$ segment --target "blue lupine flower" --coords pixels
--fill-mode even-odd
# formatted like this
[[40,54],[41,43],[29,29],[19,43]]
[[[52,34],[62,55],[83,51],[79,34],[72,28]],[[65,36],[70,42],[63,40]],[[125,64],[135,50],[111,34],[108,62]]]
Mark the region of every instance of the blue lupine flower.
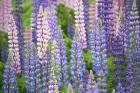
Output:
[[39,61],[39,56],[38,58],[37,51],[35,45],[36,44],[31,43],[33,44],[31,44],[27,47],[26,48],[25,54],[26,52],[25,58],[24,69],[26,81],[26,89],[27,93],[33,93],[37,92],[35,93],[39,92],[40,89],[39,88],[40,84],[41,80],[40,82],[41,76],[41,69],[40,71],[41,67]]
[[66,65],[68,65],[67,61],[66,52],[65,41],[63,37],[61,28],[59,28],[59,36],[58,40],[54,46],[55,50],[54,49],[55,53],[55,62],[57,70],[57,76],[58,84],[59,86],[63,86],[64,84],[68,84],[68,66]]
[[85,62],[83,60],[82,50],[82,46],[80,42],[79,35],[78,37],[79,33],[78,31],[75,35],[73,42],[71,48],[72,46],[71,51],[71,58],[70,62],[71,66],[70,65],[71,75],[71,79],[72,85],[74,88],[79,87],[80,83],[83,83],[83,74],[85,70]]
[[38,5],[39,1],[40,0],[32,0],[32,12],[31,25],[32,36],[32,40],[36,45],[37,41],[37,31],[36,33],[37,27],[37,15],[39,11],[39,3]]
[[[140,23],[139,18],[140,18],[138,12],[138,8],[136,7],[138,7],[136,3],[136,0],[134,0],[132,6],[130,13],[130,17],[129,15],[130,20],[128,21],[130,21],[129,24],[129,32],[128,36],[129,34],[129,39],[128,44],[129,42],[128,51],[129,51],[128,54],[128,65],[130,64],[134,64],[134,73],[133,71],[134,77],[134,85],[135,83],[134,87],[135,86],[133,90],[135,91],[132,91],[138,93],[136,92],[140,91],[139,86],[140,82],[137,81],[139,81],[140,73],[139,66],[140,68],[140,58],[137,56],[140,56],[140,51],[139,51],[140,49],[139,44],[140,46],[140,41],[139,36],[140,38],[139,33],[140,35],[140,25],[139,27]],[[131,83],[133,84],[133,80]]]
[[88,82],[86,85],[86,93],[99,93],[97,92],[98,90],[97,82],[95,80],[92,70],[90,70],[90,74],[88,76],[88,80],[87,78]]
[[88,40],[89,32],[89,28],[88,30],[89,22],[89,16],[88,18],[89,14],[88,12],[89,6],[89,1],[87,0],[81,0],[83,1],[84,11],[84,18],[85,22],[84,20],[85,24],[85,28],[86,34],[87,46],[88,49],[89,45],[89,40],[88,42],[89,38]]
[[3,88],[3,93],[18,93],[18,88],[17,87],[15,73],[14,65],[13,61],[14,63],[12,53],[9,53],[6,66],[5,67],[3,77],[3,85],[2,90]]
[[104,72],[106,76],[107,72],[107,43],[106,43],[107,41],[105,33],[107,33],[102,29],[101,29],[98,22],[93,26],[95,27],[91,33],[90,31],[90,47],[92,51],[91,54],[93,65],[93,69],[96,73],[98,75],[100,70],[102,69]]
[[126,76],[127,84],[126,89],[127,93],[134,93],[134,68],[132,67],[134,67],[133,63],[129,63],[127,66]]
[[74,35],[74,30],[72,22],[72,18],[73,17],[69,16],[68,20],[67,33],[67,34],[69,38],[73,39]]
[[100,70],[99,74],[99,78],[98,76],[97,80],[99,91],[99,93],[107,93],[107,91],[106,87],[107,87],[105,74],[104,74],[103,70]]
[[[118,84],[116,87],[116,93],[126,93],[125,88],[121,85],[123,84],[119,83]],[[128,93],[129,93],[129,92],[128,91]]]

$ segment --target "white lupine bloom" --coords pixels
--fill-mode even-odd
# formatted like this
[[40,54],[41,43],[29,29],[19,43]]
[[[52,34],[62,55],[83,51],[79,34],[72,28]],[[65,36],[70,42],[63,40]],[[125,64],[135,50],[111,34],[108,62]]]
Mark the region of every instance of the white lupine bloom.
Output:
[[87,47],[86,34],[85,26],[84,21],[84,10],[83,1],[81,0],[76,0],[74,6],[75,4],[74,10],[75,8],[75,15],[76,21],[75,19],[76,25],[75,23],[76,29],[76,31],[79,31],[79,37],[83,48],[86,48]]
[[47,11],[45,8],[44,10],[42,6],[40,6],[39,12],[37,18],[37,48],[39,57],[41,58],[45,55],[47,47],[48,47],[48,43],[50,39],[50,30],[48,22],[48,18]]
[[9,44],[9,51],[14,55],[12,55],[14,60],[15,68],[16,73],[20,73],[21,69],[20,65],[20,61],[19,57],[20,59],[19,51],[18,40],[18,36],[16,26],[15,21],[12,14],[11,16],[10,14],[8,23],[7,28],[9,29],[7,29],[9,41],[8,40]]

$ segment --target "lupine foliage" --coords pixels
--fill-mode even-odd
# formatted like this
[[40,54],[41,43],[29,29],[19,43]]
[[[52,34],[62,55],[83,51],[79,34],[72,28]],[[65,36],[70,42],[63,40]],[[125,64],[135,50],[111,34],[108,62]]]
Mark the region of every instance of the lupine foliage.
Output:
[[[140,62],[140,20],[138,8],[135,0],[76,0],[72,2],[72,9],[68,8],[70,4],[66,4],[71,2],[70,0],[66,0],[64,4],[59,4],[60,0],[18,0],[2,0],[0,3],[0,29],[5,31],[8,35],[8,45],[0,43],[2,62],[0,62],[0,85],[2,93],[111,93],[115,91],[115,93],[139,93],[140,89],[140,78]],[[0,42],[4,40],[2,32],[0,32]],[[31,42],[26,42],[25,39],[29,40]],[[24,28],[24,26],[28,31],[27,33]],[[12,8],[12,3],[14,4]],[[8,47],[6,51],[6,46]],[[3,71],[3,66],[5,67]],[[26,34],[29,33],[29,36]]]

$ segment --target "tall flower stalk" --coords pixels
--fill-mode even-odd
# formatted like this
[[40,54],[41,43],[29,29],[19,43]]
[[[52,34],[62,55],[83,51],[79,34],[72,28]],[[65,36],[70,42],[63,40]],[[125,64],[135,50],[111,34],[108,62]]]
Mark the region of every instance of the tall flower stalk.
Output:
[[20,73],[21,71],[20,57],[19,52],[18,37],[18,35],[16,23],[14,19],[14,17],[11,13],[10,18],[8,24],[8,34],[9,42],[8,40],[9,44],[9,53],[10,51],[13,55],[13,59],[15,66],[14,64],[15,68],[15,72],[17,73]]
[[14,67],[14,63],[12,62],[14,62],[12,54],[13,53],[9,53],[7,63],[5,66],[4,70],[3,79],[4,77],[3,81],[3,85],[2,90],[3,88],[3,93],[19,93],[18,90],[16,80]]
[[59,28],[59,36],[58,40],[54,46],[55,48],[54,52],[55,50],[55,62],[57,70],[56,73],[57,71],[57,76],[58,84],[59,86],[63,86],[65,83],[67,86],[68,82],[68,64],[66,54],[66,49],[65,40],[64,40],[61,28]]
[[74,35],[74,28],[72,22],[72,16],[69,16],[68,20],[67,33],[68,37],[72,39],[73,39]]
[[[128,52],[129,56],[129,61],[132,65],[133,63],[134,69],[134,74],[133,72],[134,76],[134,81],[135,83],[134,88],[134,92],[137,93],[140,91],[140,90],[139,86],[140,82],[138,82],[139,80],[140,72],[139,67],[140,67],[139,63],[140,65],[140,60],[139,55],[140,57],[140,50],[139,52],[140,48],[139,46],[140,44],[140,38],[139,40],[140,36],[139,37],[140,33],[140,26],[139,26],[140,24],[138,10],[136,2],[136,0],[134,0],[133,3],[132,8],[130,12],[130,16],[129,31],[129,44],[128,48],[129,54]],[[133,80],[131,83],[133,84]],[[128,79],[130,79],[129,77]]]
[[99,21],[98,20],[94,26],[95,27],[91,33],[90,31],[90,47],[92,51],[91,54],[92,61],[93,65],[93,69],[96,73],[98,76],[101,69],[102,69],[106,76],[107,74],[107,45],[106,41],[107,43],[106,39],[107,41],[106,37],[106,33],[101,27],[101,25]]
[[48,43],[50,39],[50,28],[48,23],[48,19],[47,12],[46,8],[42,8],[44,7],[42,6],[39,7],[39,12],[37,18],[37,48],[39,57],[41,58],[45,55],[47,47],[48,47]]
[[74,7],[75,13],[75,17],[76,21],[75,19],[76,24],[75,22],[76,30],[77,32],[78,30],[80,41],[81,45],[82,43],[82,48],[87,48],[87,44],[86,35],[85,23],[84,16],[84,9],[83,0],[76,0],[75,3],[75,9]]
[[72,46],[71,51],[71,58],[70,63],[71,67],[70,65],[71,75],[71,80],[73,88],[75,88],[79,87],[80,83],[83,83],[83,75],[85,74],[83,74],[85,71],[85,62],[83,61],[82,48],[82,47],[79,36],[78,37],[79,33],[78,31],[75,35],[73,42],[71,48]]
[[40,0],[32,0],[32,12],[31,25],[32,36],[32,40],[36,45],[37,41],[37,15],[39,11],[39,3],[38,5],[39,1]]
[[41,74],[40,76],[41,72],[40,68],[41,68],[39,61],[39,57],[38,57],[36,48],[34,44],[33,43],[31,44],[27,47],[25,48],[27,48],[25,54],[26,52],[24,63],[25,61],[24,66],[24,70],[26,81],[26,89],[27,93],[37,93],[39,92],[40,80]]

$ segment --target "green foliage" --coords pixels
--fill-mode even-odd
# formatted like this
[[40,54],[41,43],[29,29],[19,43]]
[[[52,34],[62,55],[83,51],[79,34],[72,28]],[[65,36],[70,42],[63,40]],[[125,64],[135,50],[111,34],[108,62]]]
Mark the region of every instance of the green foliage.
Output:
[[107,87],[108,93],[111,93],[113,91],[114,87],[114,70],[115,64],[113,63],[114,57],[109,57],[108,60],[108,75],[107,79],[108,77],[107,83]]
[[22,78],[21,76],[17,76],[17,80],[16,78],[17,82],[17,84],[20,92],[18,93],[26,93],[25,83],[25,79],[22,75]]
[[68,18],[71,14],[72,18],[72,22],[74,23],[74,10],[71,9],[62,4],[58,5],[58,25],[62,25],[61,26],[65,34],[67,34],[67,30]]

